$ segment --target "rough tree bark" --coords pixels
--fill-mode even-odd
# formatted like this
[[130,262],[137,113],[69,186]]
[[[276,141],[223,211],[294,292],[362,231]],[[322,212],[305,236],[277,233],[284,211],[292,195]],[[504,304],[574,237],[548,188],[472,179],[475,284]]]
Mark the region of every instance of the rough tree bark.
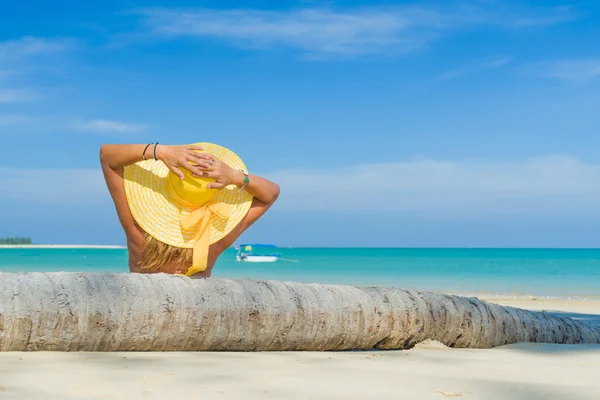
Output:
[[347,286],[222,279],[194,280],[186,277],[169,275],[59,273],[0,274],[0,351],[54,350],[59,351],[121,351],[226,350],[230,351],[388,349],[407,349],[426,339],[437,340],[451,347],[487,348],[517,342],[581,343],[600,343],[600,328],[564,317],[490,304],[477,299],[433,293],[387,288],[360,288]]

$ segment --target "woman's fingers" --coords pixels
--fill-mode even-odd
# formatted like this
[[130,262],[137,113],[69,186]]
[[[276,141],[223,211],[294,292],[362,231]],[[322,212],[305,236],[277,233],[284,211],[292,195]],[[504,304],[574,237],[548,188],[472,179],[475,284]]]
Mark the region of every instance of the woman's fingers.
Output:
[[210,155],[212,154],[204,153],[200,153],[197,155],[204,159],[209,160],[214,159],[214,156]]
[[202,153],[199,153],[195,151],[189,150],[188,150],[185,155],[187,158],[191,158],[199,160],[205,160]]
[[201,154],[202,158],[203,158],[212,164],[216,163],[218,160],[214,155],[207,153],[203,153]]
[[211,154],[203,152],[203,148],[199,146],[187,146],[188,154],[192,156],[201,160],[205,160],[209,162],[212,164],[217,160],[215,156]]
[[205,153],[201,153],[192,149],[188,149],[188,154],[189,154],[200,159],[206,160],[209,161],[215,157]]
[[183,180],[184,179],[184,175],[182,171],[179,168],[175,167],[170,167],[171,171],[176,174],[179,178]]
[[204,170],[206,171],[202,171],[199,173],[194,175],[195,177],[199,177],[210,178],[217,180],[221,177],[221,173],[219,171],[215,170]]
[[222,183],[218,182],[214,182],[209,184],[206,186],[210,189],[221,189],[225,187],[226,186]]
[[194,155],[188,154],[187,158],[185,159],[190,163],[195,164],[200,168],[208,168],[211,164],[207,161]]
[[189,167],[185,167],[192,173],[192,176],[194,176],[198,175],[203,174],[203,171],[195,165],[189,164],[188,163]]
[[193,148],[188,148],[187,151],[188,154],[191,154],[200,157],[204,155],[206,153],[201,152],[200,150],[196,150]]

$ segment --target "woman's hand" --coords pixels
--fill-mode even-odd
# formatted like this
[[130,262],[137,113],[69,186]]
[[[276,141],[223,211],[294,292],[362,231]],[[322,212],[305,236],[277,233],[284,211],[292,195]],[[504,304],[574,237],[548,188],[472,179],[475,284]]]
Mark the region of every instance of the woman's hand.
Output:
[[201,167],[202,170],[199,174],[193,173],[193,177],[205,177],[213,179],[215,180],[207,186],[208,188],[215,189],[221,189],[229,185],[234,184],[237,186],[242,186],[244,176],[243,172],[235,170],[222,161],[210,154],[203,153],[198,156],[208,165]]
[[203,173],[203,169],[210,167],[209,159],[205,158],[203,153],[197,152],[203,150],[203,147],[185,145],[177,146],[158,145],[156,148],[156,157],[160,160],[175,174],[182,179],[184,179],[184,174],[181,170],[181,168],[185,168],[191,172],[193,176],[201,176]]

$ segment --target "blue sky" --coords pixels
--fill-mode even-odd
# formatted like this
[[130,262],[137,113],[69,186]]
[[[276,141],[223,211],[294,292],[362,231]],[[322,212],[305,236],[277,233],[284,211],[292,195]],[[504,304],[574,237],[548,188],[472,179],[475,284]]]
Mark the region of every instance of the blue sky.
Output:
[[227,145],[242,156],[252,172],[262,174],[282,184],[282,196],[271,212],[245,235],[244,240],[276,243],[287,246],[597,246],[600,241],[600,163],[596,160],[600,141],[600,4],[592,1],[513,1],[475,0],[427,2],[329,1],[107,1],[100,2],[46,1],[1,2],[0,7],[0,236],[29,235],[38,243],[121,244],[125,241],[99,171],[97,151],[102,143],[183,143],[206,141]]

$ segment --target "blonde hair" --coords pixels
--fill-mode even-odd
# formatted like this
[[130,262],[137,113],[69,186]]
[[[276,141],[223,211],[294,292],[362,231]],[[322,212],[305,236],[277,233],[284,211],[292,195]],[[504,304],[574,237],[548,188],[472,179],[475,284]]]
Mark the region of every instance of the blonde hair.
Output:
[[145,243],[142,257],[140,263],[142,269],[156,272],[175,273],[185,273],[192,264],[193,248],[181,248],[169,245],[154,238],[144,231],[143,233]]

